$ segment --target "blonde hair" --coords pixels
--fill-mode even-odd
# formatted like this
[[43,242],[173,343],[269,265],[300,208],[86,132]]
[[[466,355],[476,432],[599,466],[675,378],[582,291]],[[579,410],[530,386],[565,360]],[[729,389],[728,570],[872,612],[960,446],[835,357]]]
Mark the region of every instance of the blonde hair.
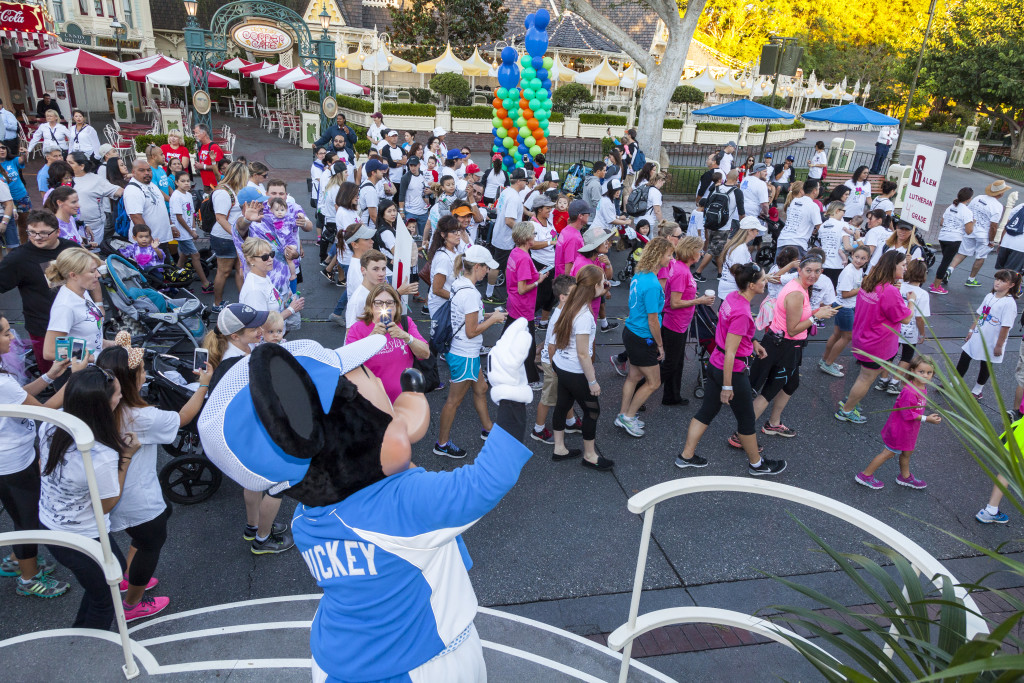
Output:
[[373,306],[373,302],[380,294],[385,293],[389,294],[393,299],[395,303],[395,311],[394,320],[397,324],[399,318],[404,315],[401,298],[397,291],[389,283],[382,283],[374,287],[369,293],[362,313],[358,319],[372,326],[374,313]]
[[172,137],[177,137],[180,143],[184,145],[184,137],[181,131],[177,129],[172,129],[167,133],[168,143]]
[[236,194],[245,187],[249,180],[250,176],[248,168],[244,162],[234,161],[227,168],[216,189],[224,189]]
[[242,252],[247,261],[268,252],[272,252],[273,250],[269,242],[263,239],[254,237],[249,237],[244,240],[242,247]]
[[209,352],[208,363],[210,368],[215,370],[221,362],[230,342],[229,337],[222,334],[214,325],[203,337],[201,346]]
[[826,206],[825,215],[830,217],[840,210],[845,211],[845,203],[840,201],[833,201]]
[[680,225],[676,222],[668,219],[664,219],[657,224],[658,236],[668,238],[670,233],[674,232],[675,229],[680,228]]
[[264,323],[263,327],[268,328],[279,325],[284,325],[284,319],[280,312],[276,311],[269,311],[266,321]]
[[644,247],[639,260],[636,266],[636,272],[657,272],[662,258],[667,254],[672,253],[672,245],[665,237],[655,237]]
[[652,175],[650,182],[651,185],[661,181],[667,182],[669,178],[669,173],[665,171],[660,171]]
[[93,266],[97,266],[102,263],[101,259],[91,252],[83,248],[77,247],[64,250],[57,257],[46,269],[44,274],[52,288],[66,284],[68,274],[82,274]]
[[679,240],[674,250],[674,255],[677,260],[682,261],[688,260],[700,252],[703,247],[704,242],[701,238],[694,236],[682,236]]
[[733,235],[726,243],[716,259],[716,265],[720,270],[723,266],[725,258],[741,245],[744,245],[751,239],[749,235],[750,229],[741,229],[736,230]]
[[798,180],[790,182],[790,189],[784,206],[784,210],[787,210],[794,199],[804,195],[803,188],[803,182]]
[[517,223],[516,223],[512,229],[512,239],[516,247],[521,246],[534,237],[534,232],[531,222],[522,221]]

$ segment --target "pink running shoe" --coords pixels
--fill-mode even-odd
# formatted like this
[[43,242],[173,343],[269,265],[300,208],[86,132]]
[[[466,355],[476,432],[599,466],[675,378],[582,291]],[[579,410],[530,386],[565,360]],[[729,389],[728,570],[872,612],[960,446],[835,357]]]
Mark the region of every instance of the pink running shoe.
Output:
[[[159,580],[154,577],[150,579],[145,588],[145,591],[149,591],[159,584]],[[119,587],[120,592],[126,592],[129,586],[127,578],[127,574],[125,574],[123,580],[120,582]]]
[[855,477],[855,481],[860,484],[869,488],[876,490],[882,489],[884,486],[883,482],[870,475],[866,475],[862,473],[858,473]]
[[950,293],[946,290],[943,286],[939,285],[934,285],[934,284],[929,287],[929,292],[935,294],[942,295],[946,295]]
[[152,616],[157,614],[168,607],[170,600],[166,597],[154,597],[144,596],[140,602],[134,606],[130,606],[125,603],[123,605],[126,622],[131,622],[135,620]]
[[906,478],[904,478],[898,474],[896,481],[899,485],[916,489],[923,489],[927,487],[927,483],[914,477],[912,473]]

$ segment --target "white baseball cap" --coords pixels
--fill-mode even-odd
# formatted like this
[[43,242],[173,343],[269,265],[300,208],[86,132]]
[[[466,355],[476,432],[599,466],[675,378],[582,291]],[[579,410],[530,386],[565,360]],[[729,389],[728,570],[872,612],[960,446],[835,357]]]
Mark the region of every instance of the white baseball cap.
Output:
[[463,253],[463,260],[475,264],[484,264],[493,269],[499,269],[499,264],[493,258],[491,254],[487,248],[481,245],[472,245]]

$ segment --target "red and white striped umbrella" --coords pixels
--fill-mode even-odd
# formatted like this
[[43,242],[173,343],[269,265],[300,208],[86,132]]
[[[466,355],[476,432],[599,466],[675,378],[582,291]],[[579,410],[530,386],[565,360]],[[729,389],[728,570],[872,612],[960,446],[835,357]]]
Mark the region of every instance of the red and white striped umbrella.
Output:
[[290,68],[280,65],[271,65],[270,67],[263,69],[251,72],[247,75],[254,78],[262,80],[263,77],[279,73],[290,71]]
[[238,72],[241,68],[253,65],[254,63],[241,58],[236,57],[231,59],[221,61],[213,65],[213,68],[225,70],[233,72]]
[[66,74],[96,75],[105,76],[121,76],[121,65],[117,62],[81,49],[76,49],[59,54],[32,60],[31,67],[38,70]]
[[131,62],[122,64],[123,73],[128,80],[138,82],[145,82],[148,74],[174,65],[178,60],[171,59],[161,55],[145,58]]
[[[188,65],[184,61],[171,59],[162,56],[157,60],[153,60],[149,66],[125,71],[125,75],[128,80],[136,82],[148,82],[158,85],[188,86],[190,82]],[[239,88],[239,81],[212,72],[208,72],[209,88]],[[195,73],[199,73],[198,69],[194,67]]]
[[249,75],[256,71],[258,71],[276,66],[265,61],[262,61],[239,68],[237,71],[240,75]]
[[17,57],[20,64],[25,68],[29,68],[34,60],[64,53],[70,50],[62,46],[55,46],[46,48],[33,50],[20,53],[15,53],[13,56]]
[[[281,88],[294,88],[311,91],[315,91],[320,89],[319,81],[315,75],[309,75],[307,77],[295,80],[282,79],[277,82],[277,86]],[[346,95],[369,95],[370,89],[339,77],[335,77],[335,89],[337,94]]]
[[259,75],[259,81],[266,84],[274,84],[279,82],[284,79],[297,80],[310,75],[310,72],[300,67],[289,69],[285,68],[271,72]]
[[122,61],[121,64],[122,71],[125,72],[148,67],[161,60],[174,61],[173,58],[168,58],[161,54],[158,54],[127,61]]

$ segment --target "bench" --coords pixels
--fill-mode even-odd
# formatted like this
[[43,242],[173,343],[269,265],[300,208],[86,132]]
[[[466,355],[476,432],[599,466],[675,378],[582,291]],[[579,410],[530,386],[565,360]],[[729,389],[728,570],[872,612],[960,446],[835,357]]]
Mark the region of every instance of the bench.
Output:
[[[824,182],[830,190],[833,188],[843,184],[847,181],[852,179],[852,173],[834,173],[829,171]],[[871,183],[871,195],[874,196],[881,193],[881,185],[885,178],[881,175],[869,175],[869,179]]]

